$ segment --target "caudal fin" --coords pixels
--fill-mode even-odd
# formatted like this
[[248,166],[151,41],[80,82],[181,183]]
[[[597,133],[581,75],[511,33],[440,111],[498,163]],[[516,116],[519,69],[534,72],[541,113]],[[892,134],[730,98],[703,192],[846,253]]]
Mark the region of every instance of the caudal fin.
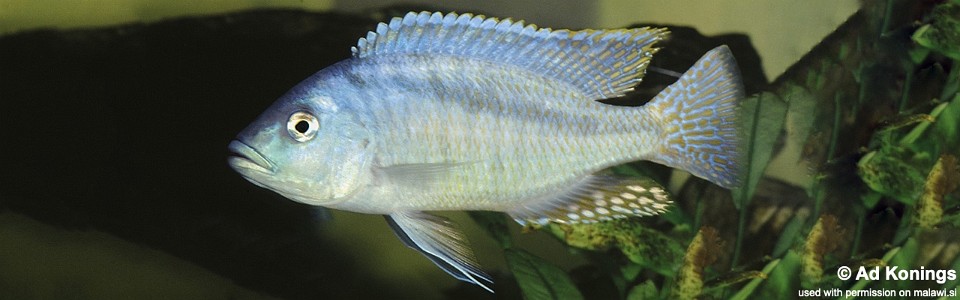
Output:
[[647,109],[661,120],[661,134],[662,142],[656,154],[650,160],[687,171],[694,175],[705,179],[725,188],[738,187],[743,169],[739,133],[739,101],[745,96],[736,62],[728,47],[724,45],[713,49],[703,56],[673,84],[660,93],[647,105]]

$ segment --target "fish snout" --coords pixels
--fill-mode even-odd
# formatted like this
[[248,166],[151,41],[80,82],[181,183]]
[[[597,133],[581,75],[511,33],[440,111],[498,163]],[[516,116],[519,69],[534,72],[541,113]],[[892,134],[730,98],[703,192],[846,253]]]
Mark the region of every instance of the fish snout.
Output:
[[252,147],[239,140],[232,140],[228,146],[228,150],[230,150],[231,154],[228,158],[228,163],[233,169],[246,177],[248,173],[252,171],[270,175],[276,174],[275,164],[261,154]]

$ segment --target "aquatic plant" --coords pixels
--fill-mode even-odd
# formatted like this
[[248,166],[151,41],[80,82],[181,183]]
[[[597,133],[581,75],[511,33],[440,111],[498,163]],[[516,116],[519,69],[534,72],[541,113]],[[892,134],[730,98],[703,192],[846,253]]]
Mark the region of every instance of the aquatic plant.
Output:
[[[612,296],[621,299],[678,298],[795,298],[800,288],[812,290],[917,289],[952,290],[958,282],[870,280],[863,278],[840,279],[837,274],[841,268],[895,266],[903,270],[926,269],[957,270],[960,266],[960,198],[957,189],[960,177],[957,161],[960,149],[960,1],[865,1],[864,7],[763,91],[746,99],[742,105],[745,159],[750,166],[742,186],[729,192],[695,179],[689,180],[674,199],[680,204],[663,217],[574,225],[552,224],[537,229],[551,234],[591,261],[588,271],[573,270],[567,273],[512,244],[504,216],[493,213],[471,213],[503,247],[506,261],[525,299],[598,299]],[[771,159],[792,159],[797,171],[811,173],[804,184],[786,184],[764,174]],[[641,163],[614,168],[614,172],[640,177],[657,172]],[[800,145],[789,152],[783,144]],[[610,255],[589,255],[596,250]]]

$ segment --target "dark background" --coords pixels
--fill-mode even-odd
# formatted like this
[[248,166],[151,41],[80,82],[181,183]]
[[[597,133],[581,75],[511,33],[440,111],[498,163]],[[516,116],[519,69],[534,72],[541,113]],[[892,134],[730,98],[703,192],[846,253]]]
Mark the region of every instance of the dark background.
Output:
[[[102,231],[140,245],[159,250],[206,268],[247,288],[273,296],[292,299],[414,297],[418,291],[404,290],[397,285],[373,281],[355,266],[359,258],[317,237],[316,230],[328,213],[290,201],[246,182],[225,164],[227,143],[283,92],[311,74],[350,55],[349,48],[379,21],[365,16],[278,10],[269,10],[94,29],[29,31],[0,37],[0,139],[3,163],[0,171],[0,211],[11,211],[64,229]],[[746,37],[735,35],[707,38],[688,28],[670,27],[673,34],[653,61],[655,67],[682,72],[702,54],[720,44],[729,44],[740,63],[750,94],[766,84],[757,55]],[[610,102],[638,105],[676,79],[649,71],[645,81],[628,97]],[[510,277],[496,273],[500,297],[518,297]],[[462,286],[445,294],[450,297],[491,297],[475,287]],[[393,16],[407,10],[387,9],[380,12]]]

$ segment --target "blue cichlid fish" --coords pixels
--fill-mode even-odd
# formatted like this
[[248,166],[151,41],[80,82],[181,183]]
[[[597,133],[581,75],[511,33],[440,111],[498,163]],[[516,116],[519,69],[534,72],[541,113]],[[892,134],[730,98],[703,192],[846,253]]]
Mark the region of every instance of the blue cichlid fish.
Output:
[[323,69],[292,88],[230,143],[229,165],[249,181],[298,202],[361,213],[383,214],[401,239],[455,277],[487,289],[492,280],[480,270],[464,237],[445,219],[426,212],[449,210],[481,210],[505,212],[521,223],[579,223],[662,213],[671,202],[662,188],[644,188],[644,180],[597,173],[609,167],[645,159],[683,170],[727,188],[739,184],[738,101],[744,96],[735,60],[726,46],[714,48],[644,107],[611,106],[595,100],[621,96],[638,83],[667,30],[654,28],[579,31],[540,29],[533,25],[481,16],[422,12],[381,23],[352,49],[353,57]]

